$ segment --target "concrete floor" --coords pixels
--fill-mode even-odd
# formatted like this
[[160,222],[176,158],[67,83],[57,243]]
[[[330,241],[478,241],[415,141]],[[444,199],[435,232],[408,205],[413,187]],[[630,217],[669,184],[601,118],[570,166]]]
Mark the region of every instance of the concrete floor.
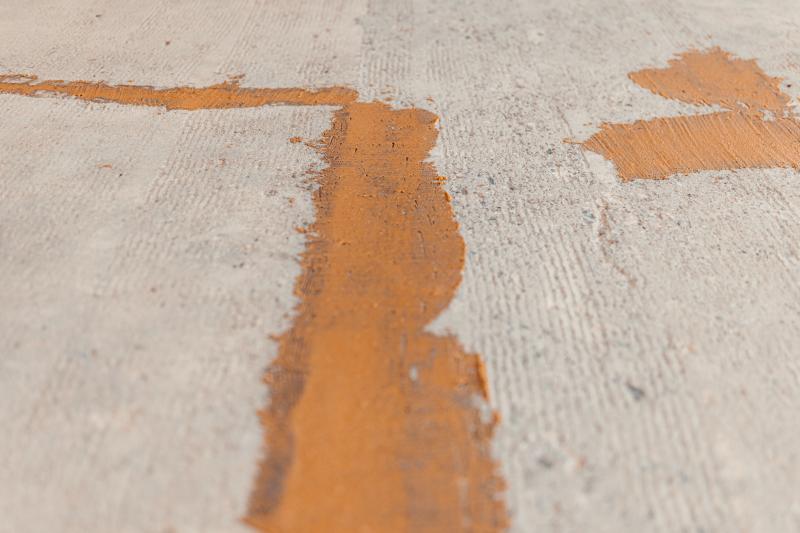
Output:
[[[432,329],[451,332],[487,362],[493,406],[502,414],[494,449],[506,480],[513,532],[797,532],[800,527],[800,174],[790,169],[705,172],[661,181],[621,182],[609,162],[562,140],[587,138],[603,123],[704,112],[701,108],[658,97],[631,83],[628,72],[660,64],[686,48],[715,46],[754,59],[795,98],[800,92],[800,7],[795,0],[501,0],[292,0],[139,0],[4,0],[0,6],[0,73],[31,73],[43,78],[168,86],[207,85],[244,73],[243,85],[265,87],[351,85],[366,99],[383,98],[428,109],[442,117],[435,162],[447,184],[469,253],[460,293]],[[303,239],[294,229],[312,221],[307,168],[321,164],[315,151],[288,138],[316,139],[329,124],[330,109],[284,107],[174,112],[63,99],[0,95],[0,513],[1,532],[247,532],[241,521],[260,453],[261,431],[255,412],[268,400],[260,375],[277,351],[270,338],[289,327]]]

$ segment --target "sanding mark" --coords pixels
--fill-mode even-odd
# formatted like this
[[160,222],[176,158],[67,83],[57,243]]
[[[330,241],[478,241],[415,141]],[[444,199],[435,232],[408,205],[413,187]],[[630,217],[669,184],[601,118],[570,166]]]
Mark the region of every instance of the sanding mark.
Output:
[[718,105],[726,111],[707,114],[661,118],[627,124],[602,124],[599,132],[582,143],[584,148],[600,154],[614,163],[622,181],[637,179],[664,179],[675,174],[688,174],[696,171],[753,168],[800,168],[800,123],[789,109],[789,97],[780,90],[780,79],[767,76],[753,60],[738,59],[718,48],[705,51],[688,51],[670,61],[667,68],[642,70],[628,75],[635,83],[663,97],[700,105]]
[[454,337],[429,334],[424,328],[450,303],[461,280],[465,250],[447,195],[432,164],[425,161],[437,138],[436,115],[420,109],[394,109],[382,102],[357,103],[355,91],[347,89],[243,89],[231,83],[204,88],[159,89],[75,82],[33,82],[32,78],[4,77],[0,92],[34,96],[56,92],[87,100],[187,109],[247,107],[267,103],[302,105],[339,104],[330,128],[316,146],[328,166],[316,175],[319,188],[313,193],[317,220],[307,229],[308,241],[295,291],[300,301],[292,328],[280,338],[279,355],[265,375],[272,401],[261,413],[265,434],[265,454],[253,488],[245,521],[261,531],[303,533],[399,532],[498,532],[507,529],[506,509],[500,498],[504,485],[489,451],[496,417],[486,409],[487,387],[484,367],[478,355],[466,353]]

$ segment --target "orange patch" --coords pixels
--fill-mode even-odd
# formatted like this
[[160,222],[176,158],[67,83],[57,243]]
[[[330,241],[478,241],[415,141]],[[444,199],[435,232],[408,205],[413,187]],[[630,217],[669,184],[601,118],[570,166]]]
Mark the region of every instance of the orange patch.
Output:
[[423,330],[450,302],[460,282],[465,246],[433,165],[424,162],[437,137],[436,116],[418,109],[395,110],[380,102],[350,104],[338,111],[319,148],[327,164],[314,197],[317,217],[303,261],[304,271],[297,285],[301,302],[293,328],[281,338],[279,356],[266,375],[274,400],[262,414],[269,450],[253,492],[247,522],[265,531],[334,533],[360,531],[403,532],[498,532],[506,527],[505,510],[497,498],[502,489],[489,448],[494,423],[482,420],[474,400],[486,398],[484,373],[478,356],[465,353],[454,338],[431,335]]
[[662,118],[625,124],[602,124],[600,131],[582,143],[585,148],[600,154],[614,163],[622,180],[643,179],[664,179],[674,174],[687,174],[698,171],[750,168],[800,168],[800,122],[793,117],[788,107],[789,97],[781,92],[779,79],[766,76],[754,61],[737,59],[717,48],[705,52],[689,51],[670,61],[670,67],[662,69],[646,69],[629,75],[634,82],[661,96],[693,104],[718,105],[728,110],[710,114]]
[[737,58],[719,48],[713,48],[707,51],[690,50],[669,61],[669,67],[662,69],[645,69],[629,74],[630,79],[640,86],[664,97],[692,104],[719,105],[724,108],[749,110],[755,112],[762,110],[769,110],[776,113],[781,113],[789,101],[789,97],[781,92],[779,78],[766,76],[754,60],[745,60]]

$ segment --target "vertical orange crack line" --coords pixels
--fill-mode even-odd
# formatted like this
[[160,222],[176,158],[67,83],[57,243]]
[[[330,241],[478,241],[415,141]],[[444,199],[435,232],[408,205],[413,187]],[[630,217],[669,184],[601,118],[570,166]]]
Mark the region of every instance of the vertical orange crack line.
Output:
[[316,215],[296,292],[300,300],[294,325],[280,340],[278,357],[267,372],[272,401],[262,413],[266,453],[253,488],[246,523],[266,532],[332,533],[360,531],[403,532],[500,532],[507,527],[506,510],[499,498],[504,486],[490,452],[494,421],[482,419],[479,404],[485,401],[485,379],[479,357],[465,353],[455,339],[427,334],[423,328],[449,304],[460,282],[465,249],[448,200],[432,164],[424,162],[437,137],[436,115],[417,109],[394,110],[380,102],[347,104],[335,116],[319,147],[327,167],[318,174],[319,187],[314,196]]

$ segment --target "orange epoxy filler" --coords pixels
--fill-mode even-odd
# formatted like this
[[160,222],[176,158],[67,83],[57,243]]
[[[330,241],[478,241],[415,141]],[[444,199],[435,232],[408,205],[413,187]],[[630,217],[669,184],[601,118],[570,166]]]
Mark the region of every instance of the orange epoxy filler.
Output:
[[298,288],[301,305],[294,326],[281,340],[280,355],[267,374],[274,400],[263,414],[269,450],[251,501],[248,522],[266,531],[309,532],[495,532],[505,529],[505,510],[496,497],[503,487],[488,450],[494,423],[482,420],[475,403],[484,393],[482,366],[477,355],[466,354],[455,339],[427,334],[423,328],[447,306],[459,284],[464,261],[464,246],[446,194],[432,164],[424,162],[437,137],[435,114],[416,109],[394,110],[384,103],[352,103],[337,112],[319,147],[328,166],[320,175],[315,200],[317,215]]
[[693,104],[718,105],[727,111],[708,114],[662,118],[625,124],[602,124],[600,131],[582,144],[585,148],[598,153],[614,163],[622,180],[643,179],[664,179],[675,174],[688,174],[696,171],[753,168],[800,168],[800,124],[788,107],[789,97],[780,90],[780,79],[767,76],[753,60],[738,59],[717,48],[706,51],[689,51],[670,61],[667,69],[647,69],[629,74],[630,78],[639,85],[661,96]]
[[242,88],[236,80],[201,88],[183,87],[160,89],[148,86],[118,85],[81,81],[66,82],[59,80],[39,81],[36,76],[20,75],[0,75],[0,94],[16,94],[28,96],[38,96],[48,94],[62,94],[88,101],[104,103],[104,102],[165,108],[169,110],[179,110],[222,109],[256,107],[268,105],[342,105],[356,100],[358,93],[352,89],[337,87],[309,90],[298,88]]
[[487,395],[485,371],[479,356],[465,353],[455,338],[427,333],[424,328],[449,304],[461,280],[465,248],[446,193],[433,165],[425,161],[437,138],[436,115],[420,109],[394,109],[382,102],[358,103],[351,89],[242,89],[232,82],[205,88],[162,89],[83,82],[37,82],[33,77],[5,76],[0,80],[0,92],[30,96],[58,93],[87,100],[191,110],[247,107],[272,104],[341,106],[317,146],[328,166],[316,175],[319,187],[313,195],[317,221],[307,230],[308,241],[295,291],[300,301],[293,327],[281,337],[279,355],[266,374],[271,400],[261,414],[265,432],[265,454],[252,491],[246,522],[261,531],[302,533],[499,532],[507,528],[506,509],[500,498],[504,485],[489,450],[496,419],[484,409]]

